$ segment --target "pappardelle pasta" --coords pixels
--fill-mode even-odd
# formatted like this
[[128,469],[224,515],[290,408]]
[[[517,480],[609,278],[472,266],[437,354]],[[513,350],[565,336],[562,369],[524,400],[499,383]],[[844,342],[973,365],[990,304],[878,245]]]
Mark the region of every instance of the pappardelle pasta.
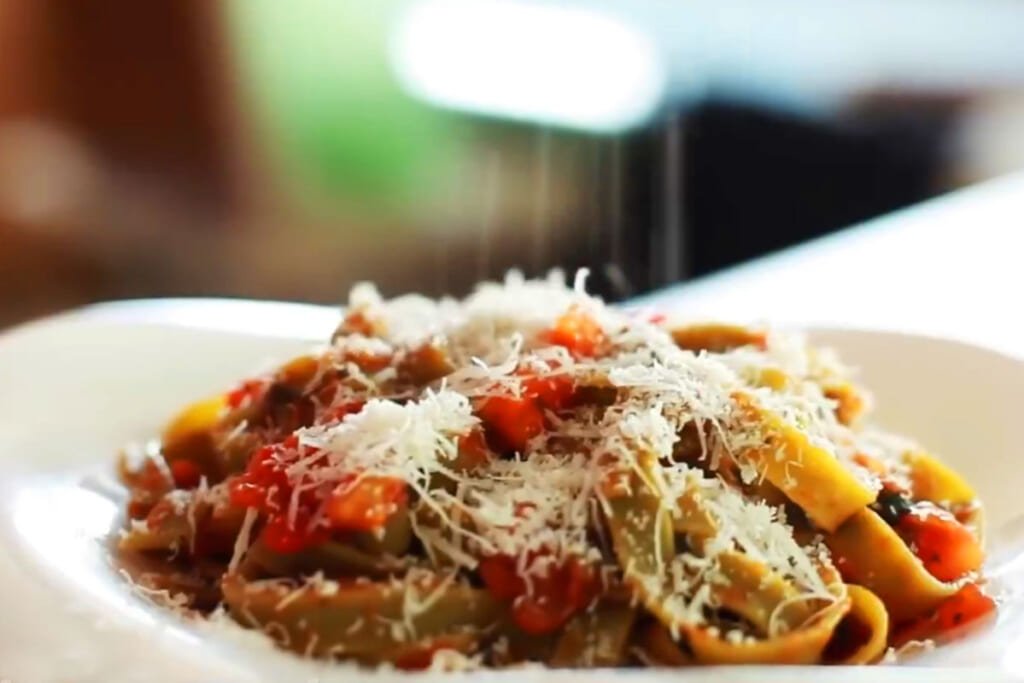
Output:
[[485,283],[463,301],[406,296],[384,301],[370,285],[357,286],[330,345],[183,410],[157,442],[125,451],[118,468],[131,494],[118,550],[135,568],[132,579],[151,591],[166,591],[189,613],[225,615],[301,655],[412,669],[542,663],[555,667],[684,666],[715,664],[873,664],[907,643],[945,637],[994,613],[995,603],[982,591],[981,511],[974,492],[962,478],[912,442],[866,426],[871,400],[833,353],[808,346],[802,336],[721,324],[679,325],[655,313],[610,308],[557,275],[528,281],[513,272],[503,283]]

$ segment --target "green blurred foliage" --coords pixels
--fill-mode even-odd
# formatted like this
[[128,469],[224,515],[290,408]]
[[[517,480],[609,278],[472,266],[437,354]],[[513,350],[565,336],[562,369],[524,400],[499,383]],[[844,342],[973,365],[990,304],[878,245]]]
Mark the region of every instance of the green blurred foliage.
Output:
[[388,34],[403,3],[389,0],[231,0],[228,17],[246,97],[256,108],[257,126],[276,165],[273,173],[304,201],[337,199],[373,210],[400,210],[437,191],[458,147],[456,128],[446,115],[414,101],[401,91],[388,65]]

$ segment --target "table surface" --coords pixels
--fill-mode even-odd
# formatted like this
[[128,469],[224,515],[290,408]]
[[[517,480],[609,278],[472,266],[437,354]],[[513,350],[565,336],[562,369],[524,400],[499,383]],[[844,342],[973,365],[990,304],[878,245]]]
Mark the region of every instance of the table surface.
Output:
[[1017,298],[1024,293],[1024,173],[987,182],[698,280],[663,290],[644,298],[695,317],[769,321],[773,323],[840,326],[907,331],[954,338],[986,345],[1011,354],[1024,354],[1024,326]]

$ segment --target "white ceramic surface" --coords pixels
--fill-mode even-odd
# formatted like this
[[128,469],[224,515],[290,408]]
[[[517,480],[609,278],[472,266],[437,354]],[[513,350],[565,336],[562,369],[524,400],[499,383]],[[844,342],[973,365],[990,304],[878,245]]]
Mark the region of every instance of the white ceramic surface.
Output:
[[[186,624],[132,595],[110,566],[102,540],[118,514],[119,492],[108,477],[114,453],[124,442],[152,435],[171,412],[188,400],[220,388],[270,362],[284,358],[329,334],[337,313],[313,306],[208,300],[125,304],[89,309],[18,328],[0,338],[0,680],[39,681],[353,681],[363,674],[338,666],[324,668],[275,651],[236,629],[217,629]],[[719,669],[714,671],[626,672],[613,676],[643,680],[800,681],[1001,681],[1024,669],[1024,621],[1014,587],[1024,581],[1024,560],[1017,559],[1024,542],[1024,471],[1018,462],[1024,365],[1016,359],[960,343],[894,333],[824,330],[814,334],[860,368],[879,401],[879,421],[924,440],[973,481],[988,506],[992,570],[1007,603],[996,626],[915,661],[915,665],[869,669]],[[597,675],[532,671],[509,674],[473,674],[481,678],[555,680]]]

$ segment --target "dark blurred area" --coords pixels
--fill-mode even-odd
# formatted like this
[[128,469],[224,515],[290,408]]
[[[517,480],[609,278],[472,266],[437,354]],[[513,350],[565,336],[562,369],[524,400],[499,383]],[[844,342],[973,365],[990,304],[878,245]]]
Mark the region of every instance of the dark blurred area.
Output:
[[413,0],[349,3],[321,0],[106,0],[3,0],[0,11],[0,326],[98,300],[159,296],[230,296],[339,302],[355,280],[374,279],[387,292],[463,293],[477,280],[516,266],[535,274],[554,266],[592,268],[595,286],[609,298],[620,299],[732,265],[900,208],[937,194],[1024,166],[1024,3],[1008,0],[884,3],[741,2],[541,2],[537,0]]

